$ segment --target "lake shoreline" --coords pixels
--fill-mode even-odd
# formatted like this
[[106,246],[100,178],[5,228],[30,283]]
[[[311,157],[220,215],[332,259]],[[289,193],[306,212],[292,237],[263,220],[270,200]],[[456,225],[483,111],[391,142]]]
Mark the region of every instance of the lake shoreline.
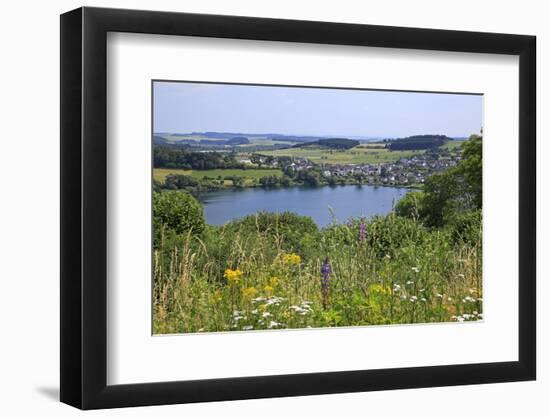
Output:
[[219,186],[221,187],[198,192],[197,196],[204,194],[226,190],[233,190],[237,191],[249,189],[278,190],[298,188],[310,188],[312,189],[329,187],[334,188],[351,186],[362,187],[378,187],[399,188],[411,190],[422,190],[422,185],[406,185],[396,184],[374,183],[357,183],[349,182],[351,183],[339,184],[326,184],[312,185],[295,183],[288,186],[263,186],[258,184],[246,185],[238,187],[229,185]]
[[385,215],[393,211],[395,204],[411,190],[407,187],[383,185],[357,185],[350,184],[343,186],[307,186],[277,187],[267,188],[263,187],[229,188],[202,193],[196,197],[203,206],[206,221],[209,225],[218,226],[264,211],[269,212],[292,212],[302,216],[309,216],[321,228],[333,224],[335,219],[339,222],[345,221],[350,218],[369,217],[376,215]]

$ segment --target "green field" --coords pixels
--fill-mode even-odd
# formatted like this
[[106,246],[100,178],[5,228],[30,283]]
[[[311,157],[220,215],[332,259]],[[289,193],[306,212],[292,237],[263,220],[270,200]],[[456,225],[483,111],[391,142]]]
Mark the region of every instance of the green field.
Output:
[[454,141],[449,141],[447,142],[443,145],[440,147],[443,149],[453,150],[461,147],[464,142],[465,141],[461,141],[453,140]]
[[359,146],[348,150],[337,150],[314,147],[292,148],[261,152],[262,155],[282,156],[286,156],[302,158],[307,158],[313,162],[335,165],[336,164],[360,164],[364,163],[375,164],[393,162],[404,157],[410,157],[419,151],[390,151],[384,148],[378,148]]
[[277,169],[223,169],[201,170],[191,170],[171,169],[155,168],[153,171],[153,176],[156,181],[163,183],[167,175],[171,174],[190,175],[195,178],[200,179],[206,176],[211,179],[218,179],[218,177],[223,178],[229,176],[240,176],[245,178],[245,184],[247,180],[258,179],[267,176],[281,176],[282,172]]

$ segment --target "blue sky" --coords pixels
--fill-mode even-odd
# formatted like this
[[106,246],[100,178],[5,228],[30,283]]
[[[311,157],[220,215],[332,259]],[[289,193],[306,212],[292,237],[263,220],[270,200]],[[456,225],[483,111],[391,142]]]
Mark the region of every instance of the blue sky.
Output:
[[154,132],[202,132],[207,131],[257,133],[274,133],[302,135],[403,137],[418,134],[444,134],[450,136],[466,136],[479,132],[482,125],[482,96],[472,95],[401,92],[358,90],[254,86],[173,82],[154,82]]

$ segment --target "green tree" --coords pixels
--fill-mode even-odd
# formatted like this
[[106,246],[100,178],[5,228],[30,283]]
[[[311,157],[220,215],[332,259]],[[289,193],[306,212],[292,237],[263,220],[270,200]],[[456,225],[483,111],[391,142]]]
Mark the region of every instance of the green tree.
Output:
[[195,187],[199,185],[199,181],[189,175],[174,174],[170,174],[166,176],[164,184],[164,188],[172,190],[179,190],[184,189],[187,187]]
[[477,135],[472,135],[468,141],[463,144],[463,158],[457,167],[457,173],[463,177],[464,183],[465,191],[470,194],[471,200],[471,204],[476,208],[481,209],[482,203],[482,137]]
[[429,226],[441,227],[458,213],[471,210],[481,209],[482,203],[482,137],[473,134],[468,141],[464,143],[462,159],[458,165],[445,172],[433,175],[427,178],[424,185],[424,194],[422,208],[422,215],[425,223]]
[[187,232],[197,235],[202,234],[205,227],[205,223],[202,206],[195,198],[186,192],[178,191],[166,191],[158,193],[154,193],[153,200],[153,218],[155,237],[164,229],[168,229],[177,234],[181,234]]
[[235,175],[231,177],[232,183],[233,181],[233,186],[237,188],[242,188],[244,185],[244,177]]
[[398,201],[395,207],[395,212],[397,216],[410,218],[419,220],[424,214],[423,206],[424,194],[425,193],[418,191],[415,192],[409,192],[402,198]]
[[302,182],[306,185],[313,186],[318,186],[320,183],[320,177],[319,173],[313,170],[309,169],[307,170],[302,170],[297,172],[296,179],[297,181]]
[[446,216],[451,213],[454,208],[453,200],[457,197],[457,182],[454,172],[448,171],[447,172],[433,175],[427,178],[424,185],[424,191],[422,215],[425,219],[427,226],[441,227],[445,222]]

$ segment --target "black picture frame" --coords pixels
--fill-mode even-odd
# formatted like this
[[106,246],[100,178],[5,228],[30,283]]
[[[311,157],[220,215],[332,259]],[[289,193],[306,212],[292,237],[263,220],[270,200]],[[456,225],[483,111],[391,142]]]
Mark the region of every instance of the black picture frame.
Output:
[[[532,380],[536,378],[536,210],[536,38],[532,36],[273,19],[95,8],[84,7],[61,15],[61,355],[61,401],[82,409],[89,409],[337,393]],[[505,362],[265,376],[107,386],[106,380],[107,370],[107,179],[106,41],[108,32],[121,32],[327,44],[516,55],[519,61],[519,361]]]

